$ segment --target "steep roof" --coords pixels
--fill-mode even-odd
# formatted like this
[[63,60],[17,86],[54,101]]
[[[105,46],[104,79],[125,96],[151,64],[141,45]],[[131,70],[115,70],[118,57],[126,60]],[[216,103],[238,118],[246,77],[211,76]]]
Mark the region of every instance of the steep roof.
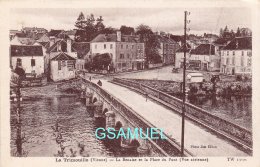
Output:
[[[184,52],[184,45],[183,45],[175,52]],[[186,48],[187,46],[186,50],[188,53],[191,49],[191,47],[187,42],[186,44]]]
[[159,40],[160,42],[165,43],[176,43],[174,40],[165,36],[160,35],[156,35],[156,36]]
[[51,60],[55,61],[60,60],[76,60],[76,59],[63,52],[60,53],[56,55],[56,56],[51,59]]
[[225,38],[219,38],[213,42],[214,44],[221,45],[225,45],[229,42],[227,41],[231,41],[229,39]]
[[211,44],[200,44],[199,46],[192,50],[191,51],[190,53],[192,54],[199,55],[210,55],[208,54],[213,55],[215,54],[215,46]]
[[[96,36],[91,42],[117,42],[117,35],[115,34],[100,34]],[[126,35],[121,35],[121,42],[130,42],[135,43],[139,42],[139,38],[138,36]]]
[[43,56],[43,53],[42,46],[32,45],[11,45],[10,49],[10,53],[12,57],[17,56]]
[[223,48],[223,50],[239,50],[248,49],[252,49],[252,37],[237,37],[233,39],[228,45]]
[[53,52],[58,52],[59,50],[58,49],[58,45],[62,46],[61,47],[61,50],[59,51],[66,52],[67,52],[67,42],[63,40],[59,40],[57,41],[53,44],[53,45],[48,48],[46,52],[48,53]]
[[88,42],[73,42],[72,45],[72,50],[73,52],[77,52],[77,57],[79,58],[83,58],[86,54],[87,56],[87,54],[90,50],[90,43]]

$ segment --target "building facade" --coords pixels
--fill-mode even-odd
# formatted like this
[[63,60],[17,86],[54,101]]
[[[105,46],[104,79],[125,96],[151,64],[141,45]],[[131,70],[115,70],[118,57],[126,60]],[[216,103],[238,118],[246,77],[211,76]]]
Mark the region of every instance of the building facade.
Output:
[[11,64],[11,68],[14,69],[18,66],[23,68],[27,74],[34,74],[37,76],[41,76],[44,72],[44,65],[45,67],[44,61],[44,57],[43,50],[42,46],[37,46],[17,45],[11,45],[10,48]]
[[75,67],[76,59],[65,53],[62,52],[60,53],[51,59],[50,64],[50,78],[54,81],[68,80],[71,79],[75,78]]
[[220,72],[222,73],[234,75],[237,74],[251,74],[252,70],[252,37],[238,37],[234,39],[231,42],[221,50],[221,68]]
[[115,34],[99,34],[96,38],[91,41],[90,45],[90,49],[92,57],[96,55],[97,54],[102,54],[107,53],[110,55],[112,60],[111,65],[115,70],[117,72],[135,70],[139,70],[144,68],[144,60],[145,56],[144,43],[140,43],[138,36],[125,35],[121,35],[121,34],[120,30]]

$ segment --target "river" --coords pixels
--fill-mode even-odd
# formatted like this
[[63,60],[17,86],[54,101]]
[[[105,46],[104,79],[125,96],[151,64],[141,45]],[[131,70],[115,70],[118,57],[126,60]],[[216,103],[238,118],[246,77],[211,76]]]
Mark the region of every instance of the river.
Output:
[[[127,153],[127,155],[119,149],[108,144],[103,141],[96,139],[95,134],[96,125],[94,120],[86,110],[86,108],[77,95],[61,95],[47,96],[27,96],[25,100],[21,102],[21,113],[19,118],[16,114],[17,103],[11,103],[11,156],[46,157],[71,157],[78,156],[89,157],[87,156],[96,157],[102,156],[103,157],[128,156],[136,156],[136,153]],[[30,89],[27,89],[27,92],[31,90],[37,92],[37,88]]]

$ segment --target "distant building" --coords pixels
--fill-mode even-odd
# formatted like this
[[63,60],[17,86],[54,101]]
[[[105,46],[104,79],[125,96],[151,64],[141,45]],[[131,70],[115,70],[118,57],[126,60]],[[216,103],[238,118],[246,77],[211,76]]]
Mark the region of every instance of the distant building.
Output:
[[196,48],[190,51],[189,64],[189,69],[203,70],[206,71],[219,71],[220,69],[220,55],[219,48],[216,46],[212,44],[201,44]]
[[68,80],[71,79],[75,78],[75,67],[76,59],[67,54],[63,52],[60,52],[60,53],[53,57],[50,62],[50,78],[54,81]]
[[90,62],[91,57],[90,50],[90,43],[88,42],[73,42],[72,45],[73,51],[74,49],[77,53],[76,68],[76,70],[85,70],[85,65],[89,60]]
[[252,37],[238,37],[234,39],[229,43],[229,44],[222,49],[221,54],[221,72],[227,74],[233,74],[231,75],[238,74],[251,74],[252,54]]
[[15,30],[10,30],[9,33],[10,42],[16,35],[17,34],[21,34],[22,32],[23,31]]
[[45,65],[46,63],[45,70],[49,77],[50,75],[50,67],[51,59],[60,54],[60,53],[64,53],[75,59],[77,59],[77,53],[75,49],[73,49],[72,44],[72,40],[69,38],[65,40],[61,39],[58,40],[46,50],[46,54]]
[[172,39],[171,39],[169,35],[168,36],[164,35],[158,35],[155,37],[157,37],[160,43],[160,47],[159,51],[160,57],[161,55],[162,63],[165,65],[170,64],[174,64],[176,50],[180,48],[179,44]]
[[47,33],[48,31],[47,30],[43,28],[31,27],[25,27],[21,29],[23,30],[22,31],[25,33]]
[[43,50],[42,46],[36,46],[18,45],[11,45],[10,48],[11,64],[11,68],[14,69],[18,66],[23,68],[25,71],[25,73],[32,74],[36,74],[36,76],[39,76],[43,74],[44,72],[44,57]]
[[35,40],[31,38],[26,37],[24,34],[16,34],[12,39],[10,42],[11,45],[33,45],[35,42]]
[[[183,67],[184,57],[184,45],[183,45],[176,51],[175,60],[175,68],[181,68]],[[189,53],[191,49],[191,46],[188,44],[186,44],[186,59],[187,61],[190,56],[190,53]]]
[[140,42],[139,38],[138,36],[126,35],[121,35],[121,34],[120,30],[119,32],[118,30],[116,34],[100,34],[90,42],[91,54],[93,56],[97,55],[95,54],[100,54],[107,53],[111,56],[112,60],[111,66],[114,68],[116,72],[122,71],[137,70],[144,69],[144,64],[145,52],[144,43]]

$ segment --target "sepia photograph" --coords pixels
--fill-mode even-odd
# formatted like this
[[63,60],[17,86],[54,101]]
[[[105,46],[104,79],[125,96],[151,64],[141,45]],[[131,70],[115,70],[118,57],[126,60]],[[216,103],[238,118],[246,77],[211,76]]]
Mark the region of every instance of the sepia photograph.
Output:
[[0,26],[0,49],[3,55],[0,62],[1,82],[0,142],[1,166],[5,167],[24,166],[58,166],[62,165],[97,166],[160,166],[165,167],[170,165],[183,166],[259,166],[259,152],[256,148],[259,144],[259,135],[258,130],[260,122],[257,105],[259,99],[257,75],[260,71],[257,66],[259,50],[259,31],[256,19],[259,14],[260,4],[256,2],[229,2],[187,1],[183,2],[167,1],[136,1],[130,2],[113,0],[109,2],[100,1],[84,2],[72,2],[64,0],[57,2],[39,1],[39,5],[34,1],[8,2],[4,0],[1,4],[0,17],[4,24]]

